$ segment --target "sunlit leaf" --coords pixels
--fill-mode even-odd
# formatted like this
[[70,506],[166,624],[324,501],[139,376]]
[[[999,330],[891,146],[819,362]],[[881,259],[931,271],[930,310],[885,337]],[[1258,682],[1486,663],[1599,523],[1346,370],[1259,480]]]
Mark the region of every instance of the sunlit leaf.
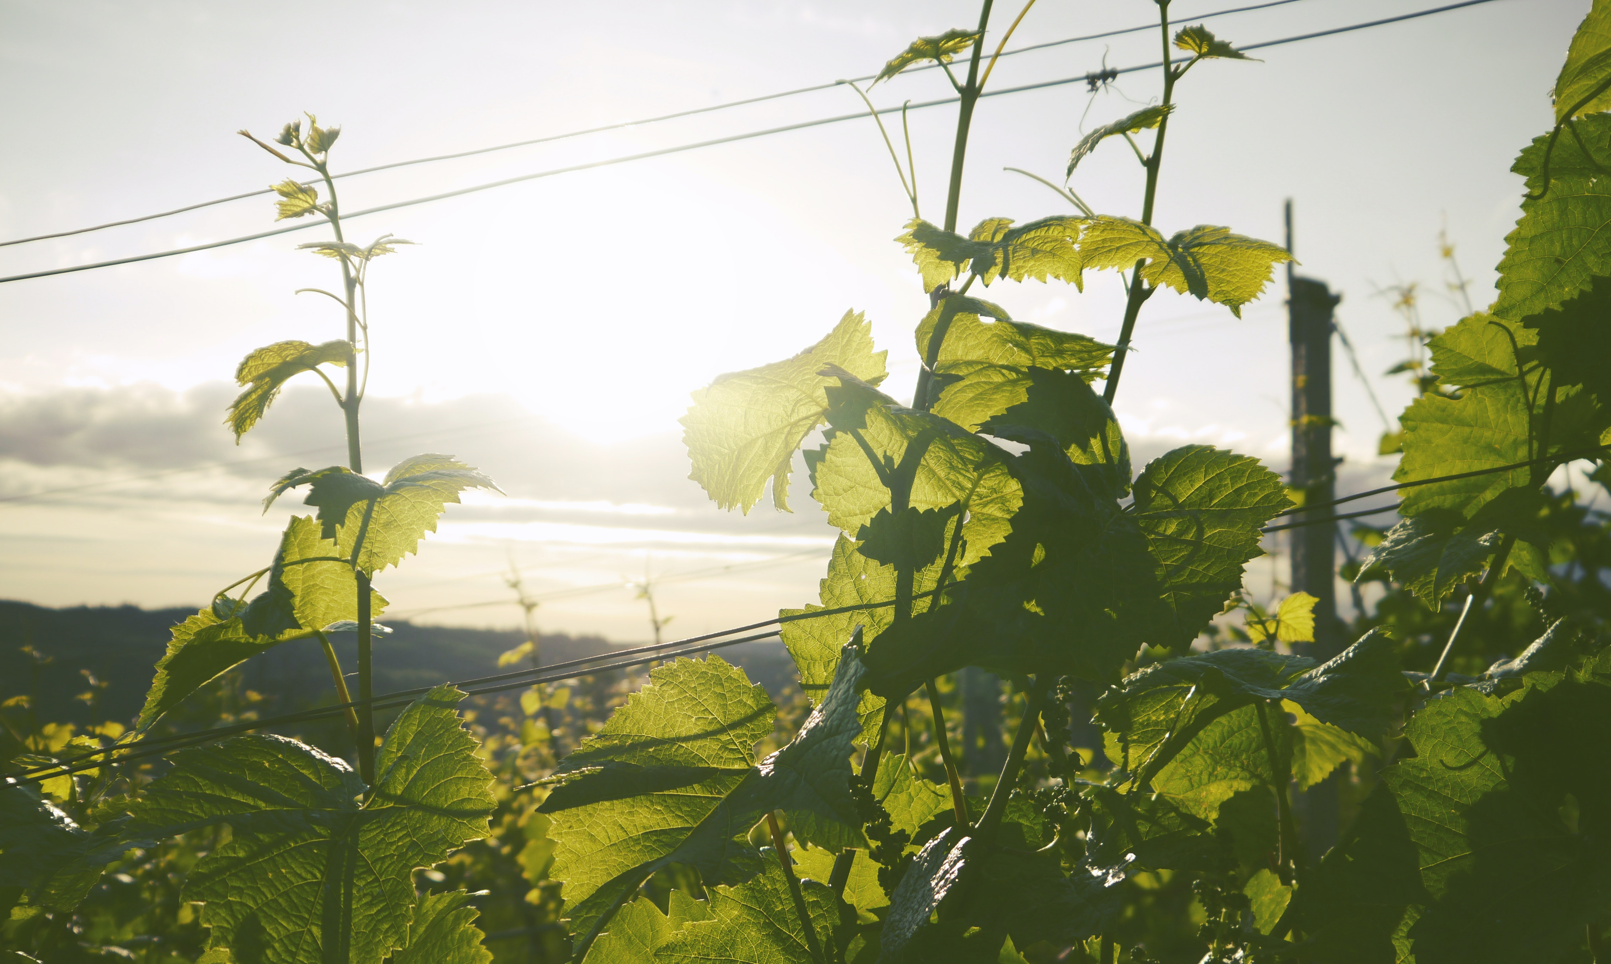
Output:
[[311,212],[317,211],[318,195],[317,188],[309,184],[300,184],[292,178],[270,186],[281,199],[276,204],[278,213],[276,220],[300,217]]
[[1072,150],[1067,168],[1066,177],[1071,175],[1082,159],[1096,149],[1101,141],[1111,136],[1129,134],[1157,127],[1173,111],[1175,104],[1147,106],[1117,121],[1096,128],[1084,136]]
[[860,313],[847,312],[832,332],[815,345],[788,360],[718,377],[710,386],[694,394],[694,404],[681,420],[693,470],[691,475],[721,508],[739,507],[746,513],[760,500],[769,479],[772,484],[774,506],[787,511],[787,494],[793,456],[807,434],[824,423],[827,404],[825,390],[835,379],[821,374],[826,365],[835,365],[874,385],[885,377],[885,352],[873,350],[869,324]]
[[1214,34],[1201,25],[1197,25],[1184,28],[1177,32],[1174,39],[1174,45],[1178,48],[1192,53],[1198,58],[1218,58],[1252,60],[1227,42],[1216,38]]
[[467,841],[485,836],[493,807],[492,778],[476,755],[477,742],[465,731],[455,709],[463,693],[444,685],[408,706],[389,729],[376,757],[377,782],[371,795],[346,764],[292,739],[263,735],[237,737],[217,745],[180,750],[171,769],[135,802],[131,815],[139,828],[158,837],[219,824],[230,826],[229,840],[202,858],[185,880],[184,898],[206,902],[203,917],[212,945],[229,948],[234,959],[276,964],[320,964],[333,958],[358,964],[377,964],[408,941],[417,901],[411,872],[442,860]]
[[238,366],[235,377],[239,385],[248,386],[229,407],[229,417],[226,421],[238,440],[259,421],[286,381],[298,374],[313,370],[324,363],[344,368],[352,349],[347,341],[334,340],[316,346],[306,342],[293,340],[276,343],[253,351]]
[[914,64],[925,61],[941,63],[949,62],[956,55],[970,48],[978,37],[978,32],[959,28],[949,30],[941,35],[933,37],[921,37],[914,41],[902,52],[887,62],[874,80],[874,84],[892,77]]
[[1611,108],[1611,89],[1605,89],[1611,81],[1611,7],[1595,2],[1575,32],[1553,91],[1556,123],[1560,123]]

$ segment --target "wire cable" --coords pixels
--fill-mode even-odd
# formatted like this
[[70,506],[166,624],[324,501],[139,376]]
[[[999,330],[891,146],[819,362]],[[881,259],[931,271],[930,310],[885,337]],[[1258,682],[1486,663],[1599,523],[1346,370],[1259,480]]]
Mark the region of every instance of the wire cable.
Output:
[[[628,121],[469,150],[387,163],[337,174],[332,178],[346,178],[412,166],[470,157],[601,133],[632,128],[806,94],[873,79],[875,74],[849,80],[838,80],[704,107],[685,110],[638,120]],[[159,219],[236,201],[273,194],[273,189],[267,188],[192,204],[169,210],[96,225],[0,242],[3,247],[72,236]],[[999,56],[1003,58],[1023,53],[1155,29],[1156,24],[1147,24],[1031,45],[1003,52]],[[1210,12],[1182,20],[1202,20],[1285,5],[1299,0],[1271,0],[1262,3]],[[939,68],[937,63],[907,69],[906,74]]]
[[[446,192],[372,207],[342,215],[342,221],[458,197],[515,184],[695,150],[866,118],[868,112],[857,112],[769,128],[520,175]],[[0,277],[2,284],[161,259],[225,247],[323,226],[324,222],[309,222],[203,244],[103,261]],[[1387,18],[1251,44],[1238,48],[1244,51],[1262,49],[1420,18],[1495,1],[1491,0],[1463,0],[1461,2]],[[980,97],[1002,96],[1078,83],[1084,83],[1163,66],[1162,60],[1157,62],[981,92]],[[876,110],[881,115],[959,103],[960,97],[948,97]]]

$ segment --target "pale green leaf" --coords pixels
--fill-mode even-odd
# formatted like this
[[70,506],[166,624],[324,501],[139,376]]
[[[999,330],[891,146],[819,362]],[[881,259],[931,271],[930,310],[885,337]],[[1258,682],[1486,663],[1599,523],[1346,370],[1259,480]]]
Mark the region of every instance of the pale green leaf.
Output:
[[[324,630],[338,622],[358,619],[356,575],[350,563],[342,558],[341,549],[334,540],[322,537],[321,528],[314,518],[292,516],[270,571],[267,591],[251,601],[241,613],[242,628],[251,635],[277,638],[297,630]],[[371,589],[371,616],[378,617],[383,611],[387,601]]]
[[[1270,720],[1268,708],[1262,710],[1266,718],[1262,726],[1260,721],[1261,705],[1243,705],[1213,719],[1194,738],[1186,749],[1154,773],[1151,788],[1185,812],[1207,821],[1217,821],[1221,804],[1240,792],[1261,788],[1273,793],[1276,786],[1276,763],[1290,757],[1290,734],[1280,719]],[[1264,737],[1266,726],[1270,733],[1277,760],[1271,761]]]
[[[889,898],[878,882],[878,865],[867,854],[858,852],[853,861],[842,895],[843,899],[864,916],[864,920],[873,919],[871,913],[889,905]],[[837,859],[835,854],[825,848],[802,848],[791,852],[796,872],[801,878],[824,883],[829,881]]]
[[265,501],[265,508],[284,492],[306,484],[311,488],[303,503],[317,507],[322,537],[336,542],[338,553],[369,575],[414,553],[425,533],[436,531],[437,522],[446,505],[459,503],[459,493],[473,487],[502,492],[492,480],[475,469],[448,456],[427,453],[396,464],[380,484],[339,465],[316,471],[296,469],[278,481]]
[[1290,506],[1283,481],[1254,458],[1198,445],[1181,447],[1148,464],[1134,484],[1133,516],[1146,535],[1173,624],[1168,637],[1154,642],[1172,646],[1190,642],[1223,607],[1230,594],[1240,588],[1245,563],[1261,554],[1261,527],[1278,512]]
[[480,912],[468,903],[468,894],[462,890],[424,896],[419,900],[404,946],[390,957],[391,964],[490,964],[494,955],[482,945],[485,935],[473,922]]
[[1319,599],[1305,592],[1296,592],[1285,597],[1279,605],[1273,619],[1273,627],[1252,617],[1247,621],[1246,628],[1250,641],[1256,644],[1274,636],[1277,641],[1288,643],[1314,642],[1314,623],[1313,608]]
[[1107,137],[1133,133],[1157,127],[1174,110],[1174,104],[1145,107],[1119,120],[1099,127],[1086,134],[1072,150],[1067,168],[1066,177],[1070,176],[1083,158],[1091,153]]
[[1606,89],[1611,83],[1611,6],[1597,1],[1576,30],[1553,91],[1556,123],[1562,123],[1581,116],[1611,109],[1611,90]]
[[1072,216],[1052,216],[1016,227],[1008,218],[989,218],[977,225],[967,238],[915,218],[907,224],[907,231],[896,238],[913,258],[923,276],[926,290],[931,291],[955,278],[967,269],[987,285],[1002,276],[1018,282],[1030,278],[1044,282],[1051,277],[1082,287],[1083,260],[1078,243],[1085,219]]
[[1115,347],[1082,335],[1011,320],[999,306],[967,296],[950,295],[926,315],[916,330],[916,344],[919,357],[934,364],[943,375],[945,367],[960,363],[986,363],[1023,368],[1035,367],[1076,372],[1088,381],[1103,377]]
[[253,351],[238,366],[235,377],[238,385],[249,386],[230,404],[227,422],[238,440],[260,420],[286,381],[298,374],[316,369],[319,365],[328,364],[344,368],[352,348],[346,340],[332,340],[316,346],[303,341],[293,340],[273,344]]
[[869,324],[861,313],[847,312],[832,332],[815,345],[788,360],[718,377],[710,386],[693,394],[694,404],[680,421],[692,464],[691,476],[721,508],[739,507],[746,513],[759,501],[770,479],[775,507],[787,511],[787,493],[793,455],[805,436],[824,422],[825,388],[835,380],[820,373],[832,364],[874,384],[884,379],[886,352],[874,352]]
[[1201,25],[1184,28],[1178,31],[1174,39],[1174,45],[1178,48],[1192,53],[1197,58],[1216,58],[1253,60],[1227,42],[1216,38],[1214,34]]
[[1167,244],[1172,256],[1167,262],[1155,262],[1143,269],[1143,278],[1151,285],[1166,285],[1179,292],[1226,306],[1239,318],[1241,306],[1258,298],[1271,278],[1275,265],[1294,260],[1280,245],[1231,233],[1229,228],[1201,225],[1174,235]]
[[693,900],[681,890],[672,890],[668,902],[669,914],[663,914],[646,896],[630,901],[619,911],[610,923],[608,932],[601,935],[588,952],[585,960],[600,964],[654,964],[657,949],[690,920],[713,920],[708,901]]
[[317,188],[310,184],[301,184],[292,179],[287,179],[270,187],[281,199],[276,201],[277,213],[276,220],[299,217],[317,210],[318,196]]
[[416,903],[412,872],[443,860],[467,841],[485,836],[492,808],[491,777],[477,757],[477,743],[464,729],[455,709],[463,693],[443,685],[407,707],[391,726],[376,758],[377,783],[366,801],[363,784],[345,763],[289,738],[261,735],[238,737],[213,746],[180,750],[170,771],[149,788],[130,810],[138,828],[162,837],[216,824],[229,824],[230,838],[199,861],[185,882],[183,897],[206,903],[203,918],[213,946],[229,947],[233,958],[272,964],[320,964],[331,959],[376,964],[407,941]]
[[914,64],[924,61],[947,63],[956,55],[969,49],[979,36],[977,31],[956,28],[934,37],[921,37],[914,41],[904,50],[886,63],[874,80],[874,84],[892,77]]
[[1129,271],[1139,260],[1154,265],[1167,264],[1172,255],[1167,242],[1157,230],[1138,221],[1123,217],[1103,215],[1087,222],[1079,244],[1079,253],[1085,268]]

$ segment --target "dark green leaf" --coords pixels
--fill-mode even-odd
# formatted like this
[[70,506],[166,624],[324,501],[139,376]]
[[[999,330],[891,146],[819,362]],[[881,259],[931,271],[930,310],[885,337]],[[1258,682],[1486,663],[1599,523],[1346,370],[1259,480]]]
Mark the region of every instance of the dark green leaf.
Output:
[[352,348],[346,340],[332,340],[316,346],[303,341],[292,340],[273,344],[253,351],[239,364],[235,377],[238,384],[247,387],[230,406],[227,422],[238,440],[260,420],[286,381],[298,374],[314,370],[324,363],[344,368]]
[[467,841],[485,836],[494,804],[490,776],[476,755],[477,743],[463,728],[454,708],[464,694],[446,685],[410,704],[391,726],[376,758],[377,783],[367,801],[361,798],[366,788],[346,764],[292,739],[261,735],[238,737],[214,746],[180,750],[171,769],[130,810],[138,829],[163,837],[221,823],[231,826],[230,840],[200,860],[185,883],[184,897],[206,903],[203,918],[213,946],[229,948],[234,959],[274,964],[321,964],[331,958],[361,964],[377,964],[407,941],[416,903],[412,871],[439,862]]
[[1072,150],[1067,168],[1066,177],[1070,176],[1082,159],[1093,151],[1106,137],[1128,134],[1158,127],[1162,120],[1172,112],[1175,104],[1148,106],[1119,120],[1099,127],[1084,136]]
[[124,836],[117,821],[88,832],[44,798],[35,785],[0,785],[0,888],[18,888],[28,895],[31,903],[61,913],[71,913],[101,876],[103,867],[121,858],[131,848],[149,846],[151,841]]
[[694,404],[680,421],[693,467],[691,475],[722,509],[738,507],[746,513],[760,500],[769,479],[771,483],[775,507],[787,511],[787,493],[793,455],[807,434],[824,423],[825,389],[835,380],[821,374],[826,365],[835,365],[874,385],[884,378],[886,352],[874,352],[869,324],[861,313],[847,312],[832,332],[820,342],[789,360],[718,377],[709,387],[693,394]]

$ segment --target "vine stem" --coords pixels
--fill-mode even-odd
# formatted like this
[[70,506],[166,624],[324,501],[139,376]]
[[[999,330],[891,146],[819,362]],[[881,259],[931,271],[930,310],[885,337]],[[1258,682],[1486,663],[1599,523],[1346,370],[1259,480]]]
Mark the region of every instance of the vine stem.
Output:
[[[315,630],[315,634],[320,641],[336,689],[338,700],[343,704],[349,704],[353,702],[344,678],[337,655],[328,637],[324,632]],[[351,705],[345,707],[345,714],[349,729],[355,741],[359,739],[361,727],[355,709]]]
[[1445,672],[1447,662],[1466,622],[1469,614],[1475,606],[1479,596],[1485,596],[1491,589],[1491,582],[1504,568],[1516,540],[1514,535],[1507,535],[1502,543],[1491,564],[1476,588],[1467,596],[1460,615],[1427,681],[1428,688],[1440,680]]
[[956,227],[966,149],[973,112],[981,90],[978,82],[983,40],[994,0],[984,0],[977,29],[978,35],[974,43],[966,83],[959,88],[960,99],[958,121],[955,137],[944,227],[946,231],[954,232]]
[[787,881],[796,910],[813,960],[818,964],[826,964],[821,946],[811,921],[801,885],[793,870],[785,840],[776,817],[776,811],[768,811],[766,818],[768,827],[782,872]]
[[[877,736],[865,755],[859,777],[871,792],[875,784],[889,722],[893,701],[887,699],[880,713],[880,721]],[[836,895],[842,894],[856,855],[855,848],[846,848],[836,856],[829,882]],[[900,701],[903,706],[910,693]]]
[[1045,695],[1051,679],[1050,673],[1041,672],[1027,693],[1024,713],[1014,737],[1014,741],[987,806],[977,828],[977,836],[988,841],[993,836],[1005,813],[1007,803],[1033,735],[1038,729]]
[[[1177,74],[1171,63],[1168,6],[1169,0],[1158,0],[1163,53],[1162,64],[1164,79],[1162,106],[1165,112],[1159,124],[1152,152],[1145,162],[1147,174],[1141,221],[1146,225],[1151,226],[1174,86],[1184,70]],[[1123,323],[1104,391],[1104,401],[1111,405],[1115,396],[1137,319],[1142,305],[1155,290],[1145,286],[1142,279],[1142,269],[1145,259],[1138,259],[1132,271]]]
[[[1296,826],[1287,792],[1290,781],[1290,763],[1277,754],[1265,701],[1258,701],[1256,705],[1262,737],[1275,784],[1279,823],[1277,864],[1291,876],[1291,868],[1297,868],[1302,861]],[[1282,883],[1290,883],[1290,879],[1285,879]]]
[[956,824],[959,828],[967,826],[968,821],[965,796],[960,783],[959,774],[950,749],[944,720],[943,709],[939,701],[937,689],[937,679],[931,678],[925,684],[933,718],[933,734],[945,768],[951,794]]

